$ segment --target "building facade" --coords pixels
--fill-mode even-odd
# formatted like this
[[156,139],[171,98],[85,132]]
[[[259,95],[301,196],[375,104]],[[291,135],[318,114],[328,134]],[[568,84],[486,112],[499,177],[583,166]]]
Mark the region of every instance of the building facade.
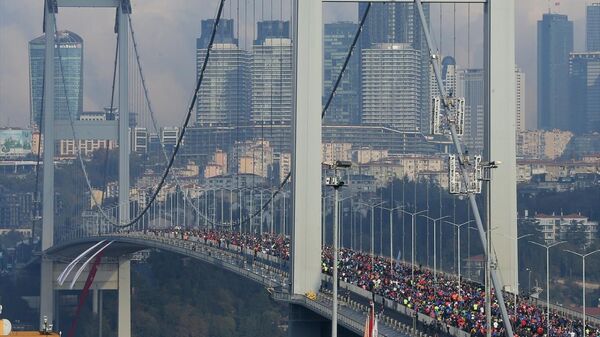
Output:
[[573,24],[566,15],[554,14],[544,14],[542,20],[538,22],[538,119],[538,128],[546,130],[558,129],[565,130],[571,130],[571,123],[569,117],[569,53],[573,52]]
[[[351,57],[333,100],[324,119],[324,123],[332,125],[355,125],[360,123],[360,52],[354,52]],[[324,33],[324,81],[323,86],[324,104],[325,104],[340,73],[355,35],[358,28],[358,24],[351,22],[336,22],[338,23],[325,24]]]
[[588,52],[600,52],[600,2],[590,3],[586,8],[586,47]]
[[577,133],[587,133],[600,132],[600,51],[596,52],[576,53],[570,53],[570,106],[572,111],[571,116],[572,126],[572,130]]
[[[56,36],[54,89],[55,97],[54,102],[55,120],[69,120],[71,115],[72,120],[76,120],[83,109],[83,39],[78,35],[69,31],[58,31]],[[30,125],[35,129],[39,128],[43,105],[45,57],[45,36],[41,36],[29,42],[30,106]]]
[[598,222],[590,221],[589,218],[580,214],[562,215],[554,215],[536,214],[534,218],[538,230],[542,235],[547,245],[557,241],[570,241],[577,244],[582,244],[585,248],[595,241],[598,230]]
[[[215,37],[215,42],[204,75],[203,83],[199,91],[198,100],[196,104],[196,126],[234,126],[247,124],[249,120],[251,83],[250,74],[250,68],[251,58],[248,52],[240,49],[233,31],[234,24],[232,20],[224,20],[219,27],[219,33]],[[208,41],[214,22],[213,20],[202,20],[202,34],[197,40],[197,78],[199,77],[204,61],[208,45]]]
[[252,61],[252,123],[262,125],[280,124],[291,125],[292,115],[292,43],[289,38],[273,38],[269,37],[264,39],[262,44],[253,46]]
[[[409,44],[411,48],[419,52],[417,70],[407,70],[413,73],[418,73],[419,93],[419,121],[421,130],[428,130],[430,118],[430,61],[429,52],[417,7],[414,3],[389,3],[373,3],[361,36],[360,46],[362,50],[372,48],[377,44],[385,43],[390,44]],[[359,18],[362,16],[368,5],[367,3],[359,3]],[[429,4],[423,4],[426,20],[429,22],[430,8]],[[364,107],[364,102],[360,105]]]
[[403,131],[421,131],[421,97],[423,93],[421,89],[421,69],[420,64],[421,52],[412,48],[410,44],[394,43],[396,44],[379,44],[370,49],[363,49],[362,57],[362,123],[366,125],[373,125],[388,126]]
[[463,139],[468,149],[471,154],[481,154],[484,146],[484,73],[483,69],[466,69],[458,71],[457,78],[457,97],[465,97],[465,121]]
[[526,75],[521,69],[517,68],[515,72],[516,78],[516,128],[517,132],[521,132],[526,130],[526,116],[525,112],[526,106]]

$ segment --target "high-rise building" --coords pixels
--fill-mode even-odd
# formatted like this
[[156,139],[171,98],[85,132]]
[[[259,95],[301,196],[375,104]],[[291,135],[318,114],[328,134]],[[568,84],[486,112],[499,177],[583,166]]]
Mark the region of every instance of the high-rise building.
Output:
[[269,21],[261,21],[257,23],[257,36],[254,45],[262,45],[267,38],[276,38],[287,39],[291,38],[290,35],[290,25],[289,21],[271,20]]
[[526,99],[525,90],[525,81],[526,77],[524,72],[518,67],[515,72],[516,78],[516,128],[517,132],[521,132],[526,130],[525,115],[525,97]]
[[403,131],[418,131],[421,126],[420,122],[421,82],[420,51],[416,50],[409,44],[393,43],[395,44],[378,44],[372,48],[362,50],[362,90],[363,94],[362,105],[362,123],[368,125],[384,125]]
[[569,90],[568,86],[569,74],[569,55],[573,50],[573,22],[568,20],[567,15],[553,14],[544,14],[542,20],[538,22],[538,121],[538,128],[546,130],[558,129],[569,130],[571,125],[569,115]]
[[[202,85],[199,92],[199,96],[196,106],[197,111],[196,118],[196,124],[200,126],[221,126],[242,125],[248,123],[250,111],[250,54],[238,47],[237,42],[233,35],[233,20],[225,20],[224,27],[225,27],[214,44],[208,64],[206,68]],[[199,76],[206,53],[206,48],[197,48],[197,76]],[[204,30],[196,45],[200,47],[205,46],[205,35],[208,33]],[[212,26],[205,20],[201,23],[204,29],[212,30]]]
[[[54,94],[55,120],[70,120],[69,113],[75,121],[83,109],[83,39],[75,33],[68,31],[60,31],[56,33]],[[45,36],[41,36],[29,42],[30,97],[30,120],[32,128],[38,128],[43,105],[42,99],[44,91],[45,47]]]
[[587,51],[592,52],[600,51],[600,2],[596,2],[591,4],[587,6],[586,13],[586,41]]
[[[282,37],[282,30],[272,30],[273,27],[289,27],[289,22],[281,22],[269,21],[267,25],[263,22],[258,23],[260,39],[256,39],[262,43],[253,46],[252,61],[252,121],[256,124],[266,125],[275,124],[291,124],[292,116],[292,43],[290,37]],[[274,36],[268,34],[273,32]]]
[[457,76],[457,97],[465,97],[465,120],[463,140],[468,150],[473,154],[481,154],[484,146],[484,69],[466,69],[458,71]]
[[[336,92],[336,95],[325,116],[325,123],[332,125],[348,125],[360,123],[360,71],[359,67],[360,59],[360,53],[354,52],[350,59],[344,75]],[[342,68],[355,35],[358,28],[358,24],[351,22],[336,22],[338,23],[325,24],[324,35],[324,85],[323,89],[324,101],[328,98],[339,75]]]
[[[361,49],[365,49],[372,48],[374,44],[389,43],[402,43],[409,44],[411,48],[420,52],[420,57],[418,67],[419,79],[419,122],[421,130],[427,130],[429,127],[430,113],[430,61],[429,52],[417,7],[414,3],[373,3],[370,10],[369,15],[361,35]],[[362,16],[368,4],[362,2],[359,6],[359,16]],[[423,5],[427,20],[429,21],[430,8],[428,4]]]
[[[238,39],[234,35],[234,19],[221,19],[218,28],[216,32],[215,37],[214,43],[219,44],[231,44],[238,45]],[[213,28],[215,21],[214,19],[201,20],[201,35],[196,41],[197,46],[197,50],[206,49],[209,44]]]
[[596,132],[600,132],[600,50],[599,52],[577,53],[571,53],[570,60],[570,88],[571,98],[570,105],[572,112],[570,116],[572,123],[572,129],[575,133]]

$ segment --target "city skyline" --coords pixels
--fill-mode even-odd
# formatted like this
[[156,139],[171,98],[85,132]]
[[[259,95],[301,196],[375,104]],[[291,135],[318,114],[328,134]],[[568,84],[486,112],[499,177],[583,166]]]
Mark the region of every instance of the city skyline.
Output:
[[[194,68],[194,39],[200,35],[200,18],[183,14],[196,12],[212,15],[200,9],[202,5],[176,1],[167,7],[159,1],[150,1],[142,6],[137,6],[134,0],[134,11],[138,12],[139,28],[136,32],[139,37],[142,50],[151,40],[158,39],[165,45],[164,49],[142,60],[146,66],[151,94],[158,97],[154,99],[160,124],[171,124],[168,119],[173,110],[184,112],[195,77],[189,70]],[[106,105],[110,89],[110,74],[98,70],[112,62],[110,54],[98,51],[115,47],[111,24],[93,29],[101,33],[93,33],[82,23],[92,17],[89,11],[63,10],[59,16],[59,29],[70,29],[81,34],[84,39],[93,39],[94,43],[86,44],[86,56],[84,110],[97,110]],[[26,126],[29,121],[29,98],[26,90],[29,80],[18,76],[13,70],[23,63],[22,55],[27,53],[26,48],[0,51],[0,74],[8,74],[0,77],[0,125]],[[535,33],[531,29],[548,9],[545,1],[518,2],[517,23],[517,63],[527,75],[527,92],[531,93],[527,105],[527,125],[531,128],[531,121],[535,119],[535,61],[531,57],[531,38],[535,39]],[[0,27],[6,27],[0,35],[0,42],[18,46],[40,34],[39,28],[26,24],[36,20],[41,14],[41,8],[35,0],[19,1],[19,8],[9,1],[4,1],[0,6]],[[583,50],[585,43],[585,3],[562,3],[558,11],[567,13],[575,23],[575,51]],[[481,43],[478,32],[482,22],[480,9],[473,5],[472,16],[471,38],[472,68],[480,67]],[[339,6],[325,5],[325,15],[327,22],[344,21],[356,21],[357,9],[350,5]],[[466,31],[464,22],[457,22],[457,47],[456,54],[459,68],[464,68],[467,59],[464,37]],[[164,19],[174,15],[182,15],[180,22],[171,22],[158,28],[146,23],[160,17]],[[452,41],[444,39],[442,49],[443,54],[452,54]],[[435,32],[439,14],[436,6],[432,6],[432,24]],[[445,26],[450,24],[451,17],[447,14],[451,8],[446,5],[443,19]],[[249,37],[240,37],[240,43],[244,47],[253,44]],[[113,13],[108,12],[99,15],[98,20],[102,20],[103,15],[107,18],[106,22],[112,22]],[[253,35],[253,28],[241,29],[245,35]],[[464,6],[459,6],[459,18],[465,15]],[[174,57],[171,51],[175,44],[180,51]],[[14,18],[29,18],[19,20]]]

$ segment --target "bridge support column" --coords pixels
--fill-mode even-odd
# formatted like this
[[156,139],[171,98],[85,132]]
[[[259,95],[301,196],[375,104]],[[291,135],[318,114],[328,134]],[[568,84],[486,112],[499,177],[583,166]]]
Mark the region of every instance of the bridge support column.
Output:
[[131,299],[130,264],[130,259],[127,257],[119,258],[118,277],[118,337],[131,337]]
[[[44,139],[43,172],[43,198],[41,244],[41,252],[53,246],[54,241],[54,152],[55,146],[54,123],[54,107],[55,41],[55,14],[57,10],[53,1],[46,1],[44,16],[45,45],[44,92],[43,112],[44,116],[43,123],[40,127]],[[40,328],[46,316],[49,323],[53,323],[54,319],[53,263],[50,259],[42,258],[41,267],[40,296]]]
[[130,221],[129,206],[130,171],[129,158],[130,145],[129,136],[129,94],[128,90],[129,76],[128,64],[129,38],[129,29],[128,22],[130,10],[129,1],[123,0],[118,9],[118,16],[119,56],[119,135],[118,139],[119,149],[119,221],[122,223]]
[[323,39],[322,24],[323,6],[321,0],[293,0],[294,42],[295,40],[294,57],[295,79],[293,137],[294,138],[292,176],[293,190],[293,215],[291,240],[291,264],[292,294],[304,294],[308,292],[315,292],[320,288],[321,274],[321,197],[321,119],[322,99]]
[[484,50],[485,86],[485,138],[486,160],[501,161],[500,167],[493,169],[488,196],[490,225],[492,229],[492,246],[496,254],[499,274],[506,291],[519,292],[516,277],[518,273],[518,258],[515,253],[517,241],[517,203],[516,180],[516,134],[515,130],[516,116],[515,108],[516,104],[515,73],[515,0],[490,0],[484,5],[485,19],[485,46]]

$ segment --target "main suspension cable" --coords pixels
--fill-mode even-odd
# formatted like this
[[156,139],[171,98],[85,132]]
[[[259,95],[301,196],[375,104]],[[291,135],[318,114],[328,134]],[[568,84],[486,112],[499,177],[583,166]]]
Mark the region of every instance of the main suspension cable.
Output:
[[[131,17],[129,15],[129,26],[131,33],[134,54],[135,54],[137,66],[144,95],[145,102],[148,108],[152,124],[155,132],[159,132],[159,128],[156,116],[150,99],[148,87],[147,87],[143,70],[141,63],[140,56]],[[194,211],[206,221],[214,225],[215,223],[204,214],[200,213],[200,211],[188,197],[184,193],[184,202],[187,202],[191,206]],[[159,141],[162,153],[165,159],[165,163],[168,164],[169,158],[164,142],[160,136]],[[173,177],[177,186],[182,186],[177,176],[173,174]]]
[[[104,219],[113,226],[119,228],[127,228],[132,226],[140,220],[145,215],[156,199],[163,187],[169,174],[181,145],[187,127],[191,118],[192,111],[198,98],[199,93],[215,38],[218,25],[222,15],[225,0],[221,0],[218,9],[216,18],[213,27],[210,40],[201,70],[192,99],[190,103],[186,117],[181,131],[178,136],[172,155],[157,187],[150,199],[141,212],[128,222],[123,224],[111,219],[99,205],[94,195],[87,171],[84,164],[80,151],[75,146],[80,165],[82,170],[89,190],[92,196],[93,201]],[[66,90],[66,84],[63,70],[62,57],[59,43],[58,54],[64,90]],[[72,114],[68,103],[67,108],[70,120],[71,127],[75,141],[77,137]],[[130,207],[127,205],[120,205],[120,207]],[[55,19],[55,29],[57,28]]]

